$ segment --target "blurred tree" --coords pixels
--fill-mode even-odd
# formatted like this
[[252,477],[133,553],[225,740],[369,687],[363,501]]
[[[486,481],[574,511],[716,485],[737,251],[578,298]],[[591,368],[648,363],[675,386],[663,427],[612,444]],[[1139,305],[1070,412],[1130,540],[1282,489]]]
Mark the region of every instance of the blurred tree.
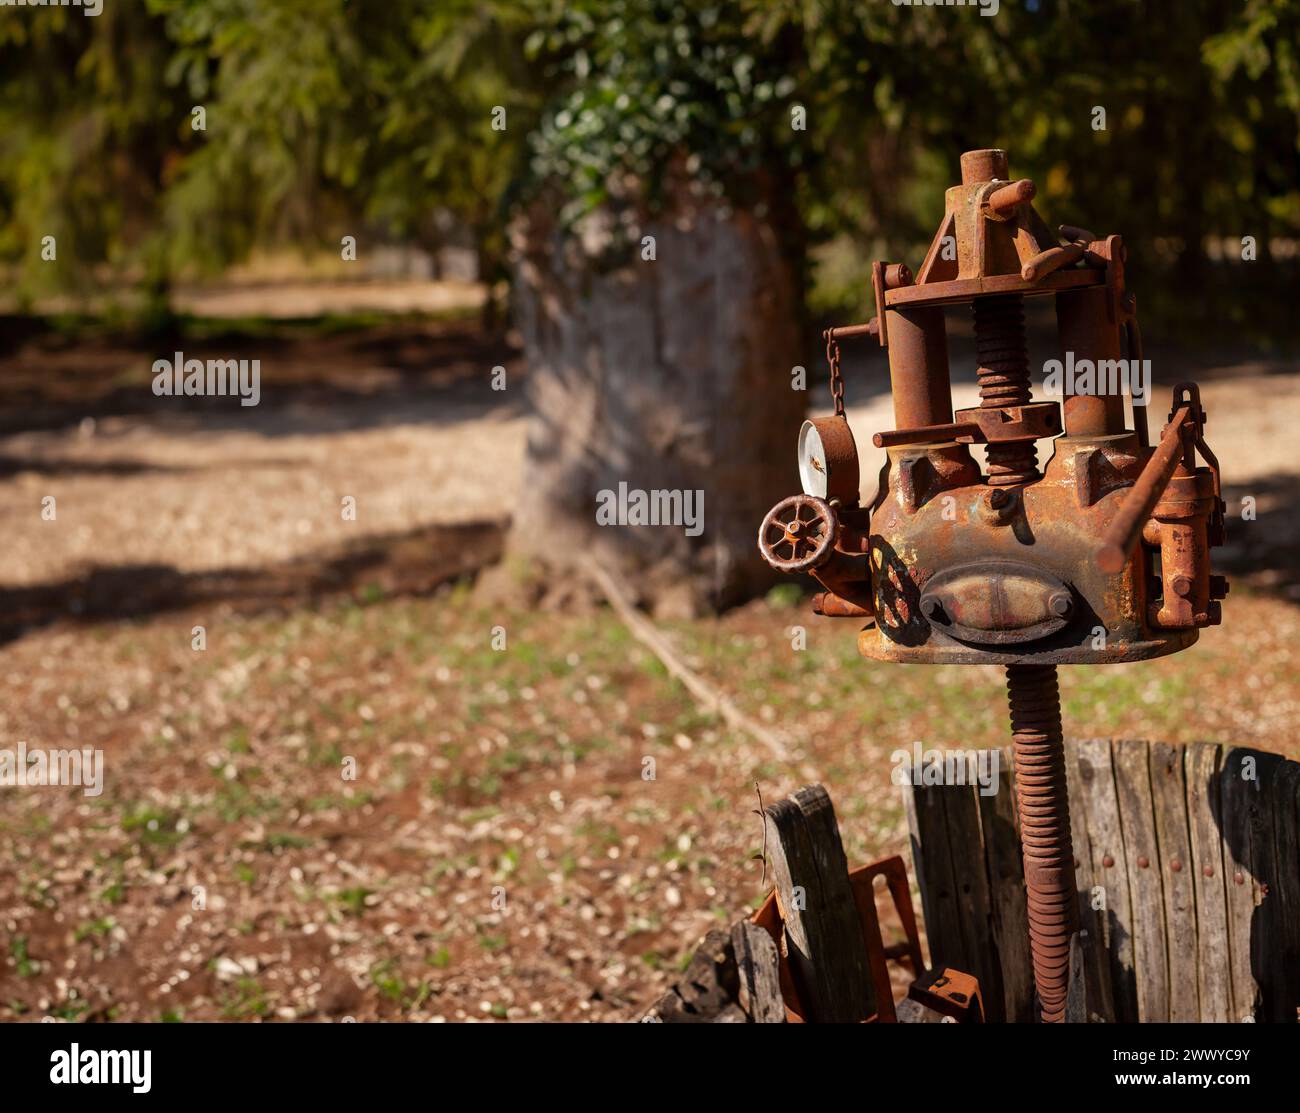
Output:
[[[175,274],[214,271],[275,245],[337,246],[341,234],[357,234],[361,219],[382,233],[410,238],[433,251],[442,244],[438,212],[463,220],[474,238],[485,282],[505,276],[502,199],[516,168],[537,100],[521,43],[531,27],[524,4],[454,2],[432,6],[412,0],[122,0],[90,20],[70,8],[5,14],[0,19],[0,124],[0,258],[21,259],[21,291],[26,298],[61,287],[85,292],[137,278],[161,310]],[[57,235],[62,266],[41,265],[40,240]],[[492,106],[510,105],[510,128],[498,133],[490,127]],[[205,112],[204,130],[191,126],[196,106]]]
[[[793,221],[778,222],[796,273],[804,276],[803,246],[837,239],[857,246],[836,311],[860,305],[867,258],[881,254],[914,259],[937,219],[939,199],[962,148],[999,144],[1010,147],[1017,170],[1037,179],[1048,212],[1125,231],[1144,267],[1164,257],[1170,310],[1204,279],[1204,237],[1256,235],[1264,265],[1231,281],[1268,283],[1270,239],[1300,235],[1298,4],[1288,0],[1044,0],[1036,5],[1004,3],[996,17],[865,0],[716,0],[693,4],[677,23],[714,38],[715,58],[673,55],[681,43],[635,34],[676,18],[645,5],[477,0],[277,0],[118,0],[92,20],[69,8],[4,9],[0,21],[0,258],[20,262],[19,294],[139,278],[160,302],[175,272],[239,260],[256,244],[333,242],[360,219],[435,248],[441,239],[435,211],[452,212],[472,230],[486,278],[503,275],[503,209],[544,101],[555,151],[581,146],[586,173],[550,162],[566,190],[565,211],[602,202],[599,172],[619,152],[633,160],[680,137],[706,178],[726,147],[737,187],[746,150],[787,180]],[[808,108],[807,129],[781,144],[747,144],[746,133],[769,134],[764,95],[780,86],[782,98]],[[635,85],[652,50],[677,58],[676,91]],[[557,127],[563,98],[576,96],[583,116],[594,128]],[[39,243],[53,233],[63,247],[58,266],[42,265]],[[495,132],[485,121],[495,105],[509,108],[508,129]],[[670,113],[637,102],[643,93],[676,99]],[[209,114],[206,132],[192,130],[189,110],[200,103]],[[1097,105],[1108,111],[1105,131],[1092,130]],[[542,170],[544,151],[526,152]]]
[[[531,402],[525,493],[514,522],[509,552],[533,573],[532,581],[562,593],[573,587],[572,555],[591,552],[620,567],[640,597],[661,612],[689,614],[747,597],[769,582],[771,573],[757,558],[754,540],[760,517],[789,485],[791,444],[805,405],[802,384],[791,383],[801,345],[804,239],[793,176],[806,146],[791,64],[797,44],[785,34],[759,44],[749,40],[735,4],[686,9],[668,0],[568,0],[529,44],[540,64],[555,75],[557,92],[531,140],[528,173],[520,188],[515,230],[518,308],[528,359]],[[663,491],[703,512],[700,519],[638,525],[631,500]],[[597,506],[618,495],[618,524],[598,519]]]
[[[154,10],[167,14],[169,33],[179,46],[171,76],[211,104],[208,140],[184,165],[168,197],[165,218],[175,262],[207,261],[217,266],[245,256],[252,247],[279,242],[337,243],[340,234],[356,234],[358,217],[388,236],[411,239],[434,254],[444,241],[438,217],[450,213],[468,227],[476,247],[481,280],[489,284],[484,324],[496,328],[496,302],[490,290],[505,275],[502,200],[536,111],[521,42],[530,26],[521,4],[459,0],[432,6],[415,0],[283,0],[266,6],[241,0],[149,0]],[[506,130],[492,130],[492,110],[499,104],[511,109]]]
[[[468,226],[476,248],[479,277],[488,286],[483,325],[493,331],[498,325],[495,285],[508,278],[505,228],[508,187],[520,174],[528,133],[535,127],[543,97],[540,73],[528,63],[522,44],[534,25],[526,4],[500,0],[492,3],[460,0],[432,5],[415,3],[400,24],[403,44],[390,79],[385,79],[374,142],[368,148],[362,195],[366,214],[397,235],[411,234],[432,252],[440,245],[441,232],[432,218],[436,207],[453,214]],[[493,128],[493,112],[505,108],[504,129]]]
[[[160,247],[157,214],[170,171],[189,144],[187,104],[165,76],[172,49],[161,22],[133,3],[106,6],[98,18],[85,18],[78,9],[6,10],[0,21],[0,255],[18,262],[17,291],[21,303],[58,289],[86,289],[94,284],[99,266],[133,269],[140,277],[155,309],[165,310],[169,274]],[[56,259],[42,259],[42,240],[55,236]]]

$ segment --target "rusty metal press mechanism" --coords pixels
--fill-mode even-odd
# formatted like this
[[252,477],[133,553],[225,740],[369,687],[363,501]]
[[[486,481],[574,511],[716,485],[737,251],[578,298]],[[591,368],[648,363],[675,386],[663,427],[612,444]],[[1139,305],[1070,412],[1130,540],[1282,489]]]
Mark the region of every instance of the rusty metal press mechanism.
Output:
[[[1131,428],[1121,392],[1067,388],[1062,402],[1032,400],[1023,303],[1026,297],[1054,295],[1062,361],[1112,370],[1141,365],[1142,350],[1134,295],[1126,289],[1124,243],[1064,224],[1054,237],[1033,207],[1034,182],[1010,179],[1005,150],[971,150],[961,157],[961,183],[946,190],[945,216],[915,279],[904,264],[873,264],[876,317],[866,324],[826,330],[835,416],[805,421],[798,442],[803,493],[781,500],[765,517],[759,531],[760,554],[776,570],[814,575],[824,589],[812,603],[819,614],[867,620],[857,643],[866,658],[898,663],[1005,665],[1035,978],[1044,1022],[1064,1019],[1071,940],[1078,918],[1056,665],[1142,661],[1188,648],[1204,626],[1219,624],[1227,580],[1210,572],[1209,548],[1223,542],[1224,514],[1218,463],[1203,441],[1205,418],[1195,383],[1179,384],[1158,444],[1149,441],[1146,405],[1132,404]],[[872,437],[887,456],[873,503],[860,505],[858,456],[844,409],[838,343],[872,336],[887,350],[896,427]],[[960,306],[973,314],[980,405],[953,413],[944,310]],[[1040,470],[1037,443],[1051,439],[1053,453]],[[969,450],[972,444],[986,446],[983,471]]]

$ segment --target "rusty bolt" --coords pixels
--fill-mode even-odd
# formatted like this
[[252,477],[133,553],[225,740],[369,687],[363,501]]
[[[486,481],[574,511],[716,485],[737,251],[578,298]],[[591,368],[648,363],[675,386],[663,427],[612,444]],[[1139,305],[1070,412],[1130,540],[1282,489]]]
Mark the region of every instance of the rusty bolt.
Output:
[[1145,869],[1149,867],[1149,859],[1145,856],[1138,856],[1137,863],[1140,868]]
[[1071,595],[1067,592],[1056,592],[1050,597],[1049,604],[1052,613],[1061,618],[1066,618],[1071,614],[1074,604]]
[[1103,866],[1110,869],[1114,864],[1114,857],[1107,853],[1103,858]]
[[884,278],[884,284],[886,288],[893,289],[913,284],[913,276],[906,264],[891,264],[885,267]]
[[1192,580],[1187,575],[1176,575],[1171,582],[1171,586],[1176,595],[1181,597],[1185,597],[1189,595],[1192,589]]
[[986,520],[992,525],[1005,525],[1010,521],[1014,513],[1015,495],[1006,489],[996,487],[986,490],[981,506],[981,511]]
[[1211,599],[1221,599],[1227,596],[1229,592],[1229,584],[1225,575],[1210,575],[1209,582],[1210,595]]

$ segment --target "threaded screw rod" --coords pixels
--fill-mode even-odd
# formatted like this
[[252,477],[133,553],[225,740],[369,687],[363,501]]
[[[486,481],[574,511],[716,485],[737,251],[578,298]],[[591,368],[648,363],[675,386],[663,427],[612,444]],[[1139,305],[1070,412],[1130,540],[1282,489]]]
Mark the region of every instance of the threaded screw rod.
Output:
[[[1032,398],[1022,296],[1017,294],[978,297],[973,300],[974,328],[978,361],[977,376],[982,408],[996,408],[1028,404]],[[1036,447],[1031,441],[1025,443],[991,444],[987,447],[988,483],[994,486],[1009,486],[1028,482],[1039,478]]]
[[1077,900],[1057,675],[1055,665],[1008,665],[1006,669],[1028,912],[1032,964],[1044,1022],[1062,1022],[1068,985],[1070,938],[1077,929]]

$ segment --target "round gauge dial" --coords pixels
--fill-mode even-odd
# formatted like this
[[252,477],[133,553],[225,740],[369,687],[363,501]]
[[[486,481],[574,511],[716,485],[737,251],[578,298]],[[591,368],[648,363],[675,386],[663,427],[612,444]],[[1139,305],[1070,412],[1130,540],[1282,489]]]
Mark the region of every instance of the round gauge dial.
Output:
[[855,443],[846,418],[834,416],[805,421],[800,431],[798,446],[800,480],[804,494],[828,500],[835,499],[846,505],[855,505],[858,499],[859,469]]

